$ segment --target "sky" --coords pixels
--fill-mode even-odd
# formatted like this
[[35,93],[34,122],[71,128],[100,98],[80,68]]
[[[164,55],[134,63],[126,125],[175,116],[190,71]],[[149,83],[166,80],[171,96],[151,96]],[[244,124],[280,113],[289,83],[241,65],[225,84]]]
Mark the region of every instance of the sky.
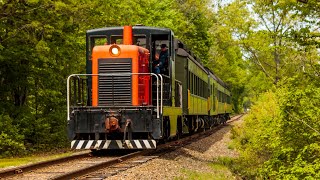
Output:
[[217,11],[218,9],[217,10],[218,6],[218,5],[223,6],[228,4],[234,1],[232,0],[213,0],[212,3],[213,5],[214,3],[214,10]]

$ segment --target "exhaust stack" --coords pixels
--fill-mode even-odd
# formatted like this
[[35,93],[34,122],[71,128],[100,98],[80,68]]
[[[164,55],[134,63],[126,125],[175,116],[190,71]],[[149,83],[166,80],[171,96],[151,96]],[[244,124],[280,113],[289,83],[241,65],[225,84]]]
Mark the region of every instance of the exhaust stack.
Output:
[[130,26],[124,26],[123,33],[123,44],[126,45],[131,45],[133,44],[132,37],[132,27]]

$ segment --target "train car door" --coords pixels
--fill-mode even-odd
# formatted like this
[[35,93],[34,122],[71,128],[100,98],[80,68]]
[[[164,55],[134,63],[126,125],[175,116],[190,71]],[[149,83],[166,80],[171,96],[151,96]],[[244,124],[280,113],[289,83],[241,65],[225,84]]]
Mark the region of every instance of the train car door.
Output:
[[[171,98],[172,92],[172,70],[171,66],[172,60],[171,56],[172,46],[170,34],[151,34],[151,41],[150,58],[152,62],[152,71],[153,73],[157,73],[161,74],[163,78],[163,105],[166,106],[171,106],[172,104],[172,96]],[[158,73],[156,67],[160,69],[160,73],[159,72]]]

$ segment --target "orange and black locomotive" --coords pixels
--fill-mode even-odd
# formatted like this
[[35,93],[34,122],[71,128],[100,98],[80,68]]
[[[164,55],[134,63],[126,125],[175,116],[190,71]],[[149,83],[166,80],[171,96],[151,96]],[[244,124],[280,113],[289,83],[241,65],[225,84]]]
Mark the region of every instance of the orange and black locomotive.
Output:
[[201,62],[185,47],[183,43],[176,39],[171,29],[140,26],[126,26],[122,27],[113,27],[97,29],[87,31],[86,42],[86,68],[86,74],[73,74],[68,77],[67,87],[68,133],[71,143],[71,148],[76,149],[155,149],[158,141],[171,138],[205,129],[226,121],[231,113],[231,95],[226,85],[208,69],[202,66]]

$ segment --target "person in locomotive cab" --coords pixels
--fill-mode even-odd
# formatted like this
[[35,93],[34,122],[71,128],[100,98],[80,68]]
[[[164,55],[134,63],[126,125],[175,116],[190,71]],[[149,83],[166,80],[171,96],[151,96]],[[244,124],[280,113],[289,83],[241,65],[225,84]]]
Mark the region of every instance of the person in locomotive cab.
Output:
[[159,55],[159,64],[160,64],[159,66],[161,74],[165,74],[168,75],[168,58],[169,54],[168,53],[168,49],[166,44],[162,44],[161,47],[161,51]]
[[153,62],[153,69],[155,74],[169,74],[167,73],[168,69],[168,50],[166,44],[162,44],[160,54],[156,53],[155,56],[155,60]]
[[155,56],[155,60],[153,62],[153,69],[155,74],[160,74],[161,70],[160,72],[160,66],[159,55],[158,52]]

